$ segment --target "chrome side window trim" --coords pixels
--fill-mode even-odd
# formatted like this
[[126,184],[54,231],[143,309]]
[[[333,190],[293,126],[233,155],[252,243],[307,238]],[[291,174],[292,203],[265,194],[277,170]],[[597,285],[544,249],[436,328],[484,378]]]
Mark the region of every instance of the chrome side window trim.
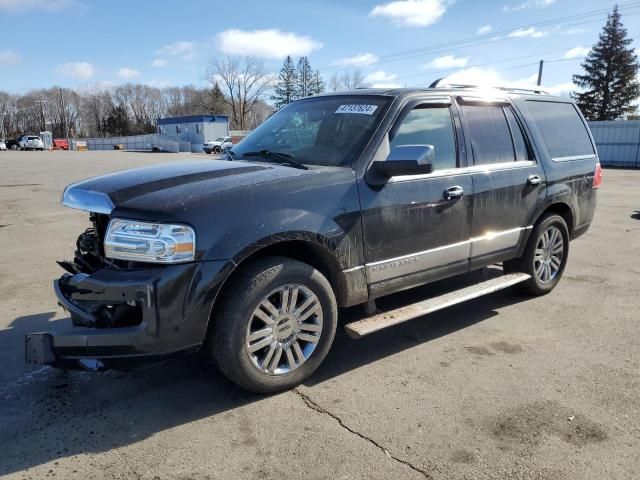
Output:
[[65,206],[75,209],[91,212],[105,214],[111,214],[114,208],[114,204],[106,193],[82,189],[72,186],[67,186],[62,194],[61,203]]
[[486,172],[509,170],[532,167],[536,165],[536,161],[532,160],[519,160],[521,161],[506,162],[482,165],[475,165],[466,167],[438,170],[428,174],[416,175],[407,175],[391,177],[387,183],[391,183],[442,177],[444,176],[461,175]]
[[560,162],[569,161],[580,160],[593,159],[597,158],[597,155],[593,154],[590,154],[586,155],[569,156],[563,157],[552,157],[553,162]]

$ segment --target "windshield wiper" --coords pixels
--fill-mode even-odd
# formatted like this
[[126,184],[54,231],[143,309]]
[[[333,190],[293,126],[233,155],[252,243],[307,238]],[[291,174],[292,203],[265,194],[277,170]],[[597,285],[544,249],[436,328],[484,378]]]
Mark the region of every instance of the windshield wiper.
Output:
[[234,152],[229,148],[225,148],[227,149],[224,149],[225,154],[227,157],[229,161],[231,161],[235,160],[235,152]]
[[308,167],[301,163],[295,160],[292,155],[285,153],[272,151],[265,149],[261,150],[242,153],[243,157],[247,157],[260,156],[273,161],[275,163],[301,169],[308,170]]

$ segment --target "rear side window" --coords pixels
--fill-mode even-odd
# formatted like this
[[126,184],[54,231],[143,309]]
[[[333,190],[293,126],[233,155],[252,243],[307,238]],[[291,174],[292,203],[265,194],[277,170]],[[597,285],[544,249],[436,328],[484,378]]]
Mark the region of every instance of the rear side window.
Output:
[[519,122],[510,108],[505,107],[504,110],[512,135],[514,144],[515,156],[516,161],[524,161],[532,159],[530,152]]
[[404,117],[390,141],[390,147],[394,147],[406,145],[432,145],[434,149],[433,170],[456,168],[457,160],[454,129],[451,114],[448,107],[434,107],[421,105],[413,109]]
[[573,104],[569,103],[536,101],[530,100],[527,104],[528,109],[540,133],[550,155],[555,160],[562,160],[568,157],[589,156],[596,155],[586,127]]
[[511,133],[502,106],[494,106],[462,105],[462,109],[470,131],[475,164],[479,165],[510,162],[514,161],[514,148],[511,137]]

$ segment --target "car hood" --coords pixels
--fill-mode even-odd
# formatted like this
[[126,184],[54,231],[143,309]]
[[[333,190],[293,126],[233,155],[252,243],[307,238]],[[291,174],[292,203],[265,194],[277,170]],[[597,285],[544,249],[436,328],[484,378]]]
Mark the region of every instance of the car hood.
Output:
[[121,214],[130,213],[137,217],[150,217],[171,216],[172,212],[188,210],[192,206],[205,198],[227,190],[233,190],[267,182],[279,181],[303,175],[313,174],[314,170],[303,170],[272,164],[237,161],[214,160],[208,161],[179,162],[163,165],[127,170],[84,180],[68,186],[63,193],[62,203],[69,207],[92,212],[110,214]]

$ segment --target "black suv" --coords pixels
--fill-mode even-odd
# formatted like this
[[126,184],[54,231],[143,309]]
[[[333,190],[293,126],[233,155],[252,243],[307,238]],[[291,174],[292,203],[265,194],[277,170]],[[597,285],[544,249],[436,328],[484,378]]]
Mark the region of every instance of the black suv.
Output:
[[[601,172],[593,140],[580,111],[570,101],[535,92],[457,87],[418,89],[368,89],[301,99],[281,109],[230,151],[224,160],[178,163],[121,172],[82,181],[65,188],[62,204],[89,212],[92,226],[79,236],[74,260],[58,262],[68,272],[53,283],[60,304],[70,313],[73,329],[26,335],[27,361],[68,367],[72,363],[101,369],[193,349],[209,353],[227,376],[246,389],[269,393],[295,386],[314,372],[330,350],[337,325],[339,308],[363,303],[369,316],[345,327],[356,338],[428,312],[518,283],[531,294],[546,294],[556,286],[566,265],[570,241],[585,232],[593,219]],[[495,264],[503,265],[504,275],[391,312],[376,312],[375,298]]]

